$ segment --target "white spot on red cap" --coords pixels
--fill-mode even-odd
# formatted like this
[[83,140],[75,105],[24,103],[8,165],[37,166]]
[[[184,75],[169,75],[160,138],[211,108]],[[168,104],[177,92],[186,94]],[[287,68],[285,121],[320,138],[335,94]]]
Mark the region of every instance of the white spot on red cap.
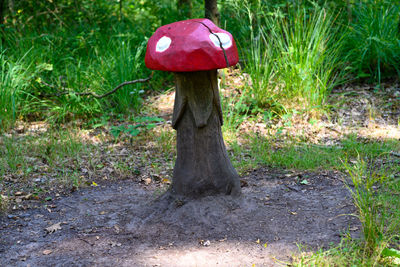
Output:
[[[220,48],[220,40],[222,45],[222,46],[224,49],[228,48],[232,46],[232,41],[228,34],[224,33],[211,33],[209,36],[210,39],[215,46]],[[217,36],[215,36],[216,34]],[[218,36],[218,38],[216,37]],[[219,38],[219,40],[217,39]]]
[[162,36],[164,37],[160,38],[156,44],[156,52],[163,52],[169,48],[172,41],[171,38],[167,37],[168,36]]

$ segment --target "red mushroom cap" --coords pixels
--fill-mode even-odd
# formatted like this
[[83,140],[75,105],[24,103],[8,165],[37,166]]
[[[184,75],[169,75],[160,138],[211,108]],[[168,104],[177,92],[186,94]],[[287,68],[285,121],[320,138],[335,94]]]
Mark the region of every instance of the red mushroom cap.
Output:
[[[177,72],[184,72],[208,70],[224,68],[234,65],[238,62],[238,54],[236,45],[232,35],[228,32],[218,27],[208,19],[190,19],[169,24],[158,28],[148,41],[145,59],[146,66],[150,69]],[[224,49],[221,49],[221,44]]]

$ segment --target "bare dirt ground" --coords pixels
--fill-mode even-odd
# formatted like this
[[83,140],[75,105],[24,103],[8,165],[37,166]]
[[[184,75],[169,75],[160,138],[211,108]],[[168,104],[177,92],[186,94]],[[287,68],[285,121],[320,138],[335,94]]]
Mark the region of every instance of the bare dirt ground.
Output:
[[[291,256],[298,251],[297,245],[302,244],[310,248],[327,247],[331,242],[338,243],[343,233],[347,231],[357,236],[359,226],[355,217],[348,215],[355,211],[347,189],[343,185],[343,177],[338,173],[333,172],[319,173],[289,173],[277,170],[263,168],[254,171],[242,179],[243,193],[241,197],[219,196],[206,197],[202,199],[175,199],[167,194],[160,197],[157,185],[145,185],[131,180],[109,183],[75,192],[71,195],[49,203],[44,203],[40,208],[21,211],[0,217],[0,266],[252,266],[279,266],[289,261]],[[300,182],[307,179],[307,185]]]

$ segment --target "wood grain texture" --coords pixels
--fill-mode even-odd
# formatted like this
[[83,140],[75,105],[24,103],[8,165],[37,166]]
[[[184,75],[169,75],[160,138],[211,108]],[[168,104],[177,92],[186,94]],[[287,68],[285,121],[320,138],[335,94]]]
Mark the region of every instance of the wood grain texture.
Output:
[[175,73],[176,83],[176,93],[173,118],[173,126],[177,131],[177,157],[174,169],[172,188],[173,193],[192,197],[222,193],[236,195],[240,195],[240,187],[239,176],[230,161],[226,150],[221,131],[222,116],[217,81],[217,73],[215,69],[210,71]]

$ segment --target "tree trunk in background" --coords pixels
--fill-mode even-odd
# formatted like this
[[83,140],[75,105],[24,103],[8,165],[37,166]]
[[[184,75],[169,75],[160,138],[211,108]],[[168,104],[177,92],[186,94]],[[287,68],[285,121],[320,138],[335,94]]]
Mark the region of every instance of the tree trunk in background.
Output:
[[14,5],[14,0],[9,0],[8,2],[9,10],[11,14],[14,14],[14,9],[15,3]]
[[123,0],[119,0],[119,21],[122,21],[122,7],[123,5],[122,4]]
[[213,21],[215,25],[219,26],[219,23],[220,15],[218,11],[217,0],[205,0],[205,18],[207,18]]
[[0,36],[1,34],[0,40],[1,44],[4,44],[4,33],[2,27],[3,23],[4,25],[5,8],[5,0],[0,0]]
[[239,195],[241,191],[239,177],[236,171],[230,161],[226,150],[221,131],[222,119],[222,113],[217,82],[217,70],[209,71],[187,72],[175,73],[176,85],[176,92],[172,124],[173,128],[177,130],[177,157],[173,173],[172,190],[174,194],[197,197],[222,193],[224,194]]
[[3,25],[4,23],[5,6],[5,0],[0,0],[0,25]]
[[350,0],[346,0],[347,10],[348,22],[351,23],[352,21],[352,9],[351,5]]
[[181,17],[186,19],[190,19],[192,16],[192,1],[190,0],[178,0],[177,5],[178,10]]

